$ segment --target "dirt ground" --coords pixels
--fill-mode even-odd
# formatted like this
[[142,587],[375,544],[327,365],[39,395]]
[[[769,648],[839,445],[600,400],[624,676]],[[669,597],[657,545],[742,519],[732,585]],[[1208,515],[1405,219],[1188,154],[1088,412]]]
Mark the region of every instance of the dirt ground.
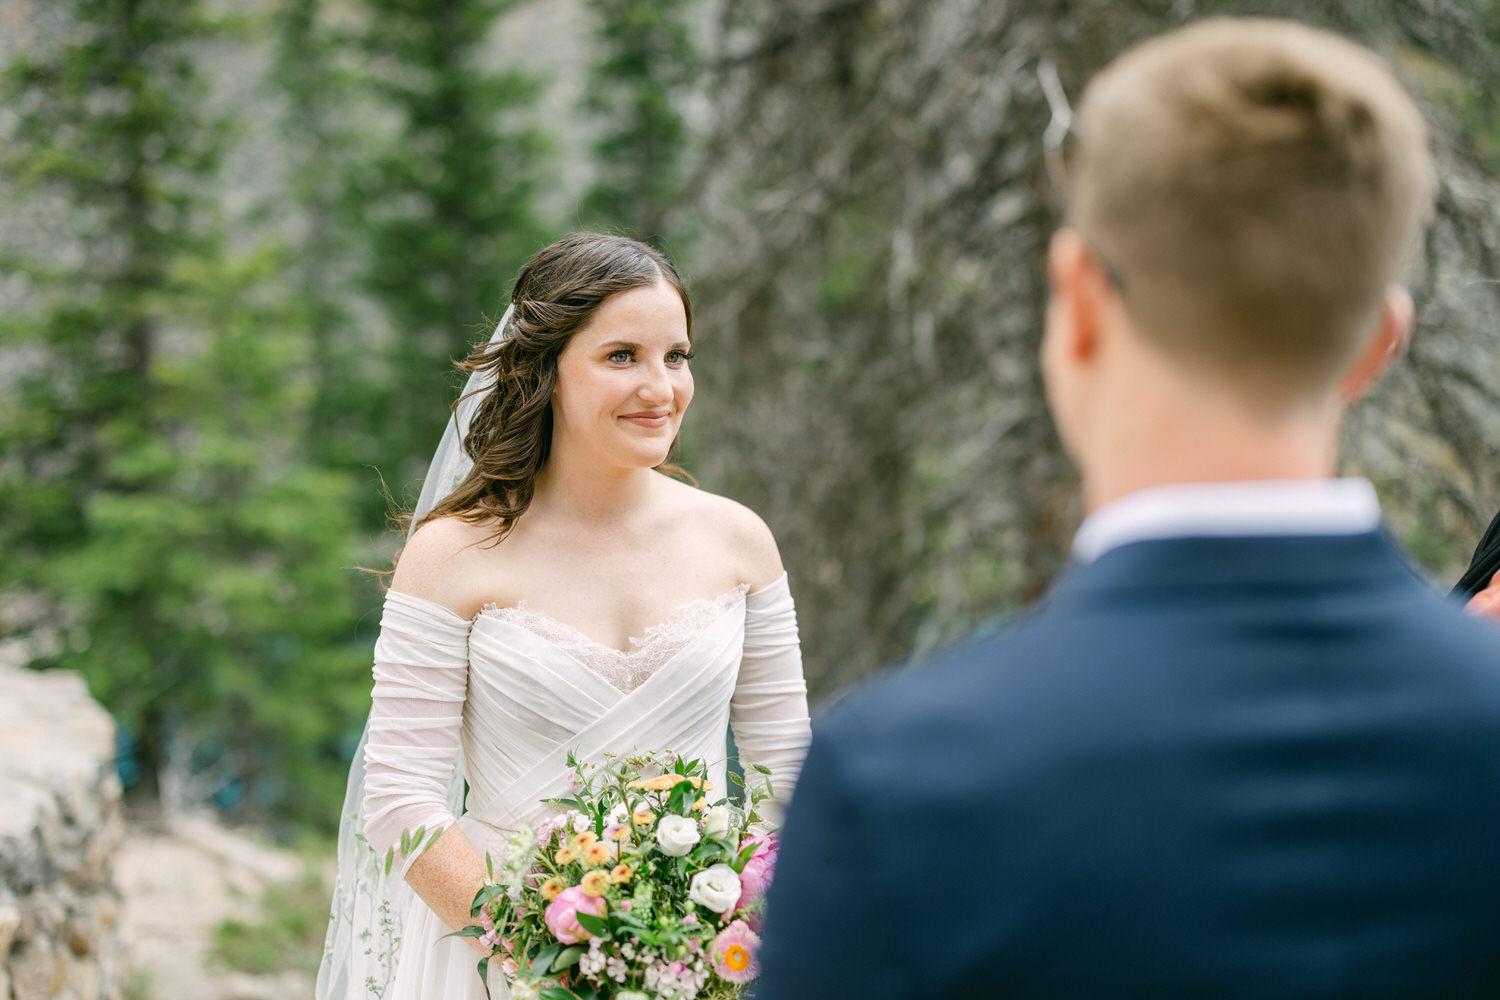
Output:
[[268,883],[291,881],[303,873],[298,858],[203,818],[161,819],[129,823],[116,874],[124,896],[123,929],[131,970],[130,1000],[289,1000],[312,997],[311,977],[294,971],[259,977],[217,967],[208,956],[214,928],[226,918],[254,919],[258,900]]

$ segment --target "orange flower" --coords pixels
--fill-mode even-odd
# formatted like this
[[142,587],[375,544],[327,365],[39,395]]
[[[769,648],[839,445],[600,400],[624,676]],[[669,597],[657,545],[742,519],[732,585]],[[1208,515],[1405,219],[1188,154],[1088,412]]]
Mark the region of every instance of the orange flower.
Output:
[[567,886],[560,880],[556,878],[549,878],[542,886],[540,891],[544,899],[550,902],[558,896]]
[[692,807],[692,811],[701,811],[708,805],[706,798],[700,796],[694,803]]
[[692,780],[688,776],[675,774],[665,774],[646,779],[638,779],[629,783],[626,788],[650,791],[663,791],[670,790],[683,781]]
[[575,851],[581,854],[598,841],[597,835],[591,831],[586,831],[576,834],[572,841],[572,846]]
[[637,811],[632,814],[632,820],[636,826],[649,826],[656,820],[656,814],[649,810],[643,809]]
[[604,896],[611,882],[609,874],[600,869],[596,869],[585,874],[579,885],[586,896],[597,898]]
[[567,848],[559,848],[554,855],[554,859],[557,865],[561,866],[565,866],[571,863],[575,860],[576,856],[573,851]]
[[682,775],[673,773],[660,775],[647,779],[638,779],[631,782],[626,787],[630,789],[652,791],[667,791],[684,782],[689,782],[695,789],[712,790],[712,783],[697,776]]
[[601,842],[592,844],[583,850],[582,855],[585,862],[591,865],[603,865],[613,860],[615,853],[614,845],[608,843]]
[[633,876],[633,871],[629,865],[623,864],[619,864],[607,875],[611,884],[621,884],[628,881]]
[[732,970],[738,972],[747,969],[750,963],[750,954],[747,948],[739,944],[731,944],[724,950],[724,964]]

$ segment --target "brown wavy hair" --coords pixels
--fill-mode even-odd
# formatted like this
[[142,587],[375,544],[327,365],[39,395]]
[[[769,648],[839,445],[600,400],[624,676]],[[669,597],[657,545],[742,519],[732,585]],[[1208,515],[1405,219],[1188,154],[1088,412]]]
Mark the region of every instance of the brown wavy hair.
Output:
[[[496,526],[490,545],[502,540],[533,500],[536,478],[549,456],[553,428],[552,395],[557,383],[557,359],[575,332],[585,326],[605,300],[618,293],[664,281],[677,291],[685,309],[689,341],[692,337],[692,307],[685,285],[671,261],[651,246],[625,237],[587,232],[572,233],[537,252],[520,270],[511,292],[512,313],[504,340],[478,345],[457,367],[466,372],[491,374],[494,387],[475,413],[463,445],[474,465],[456,488],[421,519],[417,526],[439,517],[457,516],[476,524],[492,520]],[[685,472],[668,461],[657,470],[692,481]]]

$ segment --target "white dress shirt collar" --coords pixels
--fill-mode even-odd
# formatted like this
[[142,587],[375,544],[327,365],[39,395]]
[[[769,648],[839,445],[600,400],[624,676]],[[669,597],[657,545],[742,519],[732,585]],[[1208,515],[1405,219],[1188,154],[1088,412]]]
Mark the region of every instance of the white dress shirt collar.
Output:
[[1209,536],[1322,535],[1358,534],[1378,529],[1381,509],[1373,486],[1363,478],[1268,480],[1172,484],[1140,490],[1105,504],[1085,519],[1074,538],[1072,555],[1080,563],[1090,562],[1112,549],[1136,541]]

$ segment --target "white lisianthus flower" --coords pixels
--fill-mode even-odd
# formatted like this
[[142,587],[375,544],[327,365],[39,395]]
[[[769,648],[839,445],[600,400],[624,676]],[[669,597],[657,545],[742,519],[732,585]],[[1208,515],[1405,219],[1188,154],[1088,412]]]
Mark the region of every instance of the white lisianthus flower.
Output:
[[616,805],[606,817],[604,825],[607,828],[611,826],[620,825],[626,823],[630,815],[630,810],[623,802]]
[[702,823],[703,835],[710,839],[717,839],[727,835],[730,823],[730,814],[727,806],[721,804],[712,807],[705,813]]
[[669,815],[661,819],[656,832],[658,846],[661,852],[669,856],[678,857],[686,855],[702,839],[694,821],[688,818],[676,815]]
[[581,833],[591,828],[592,824],[590,817],[579,811],[575,810],[570,810],[567,815],[567,819],[574,833]]
[[519,979],[509,982],[510,997],[514,1000],[539,1000],[539,991],[528,981]]
[[729,864],[718,863],[695,875],[691,881],[689,889],[689,900],[716,913],[724,913],[730,910],[740,897],[742,889],[739,876]]
[[615,995],[617,1000],[651,1000],[648,994],[638,991],[623,991]]

